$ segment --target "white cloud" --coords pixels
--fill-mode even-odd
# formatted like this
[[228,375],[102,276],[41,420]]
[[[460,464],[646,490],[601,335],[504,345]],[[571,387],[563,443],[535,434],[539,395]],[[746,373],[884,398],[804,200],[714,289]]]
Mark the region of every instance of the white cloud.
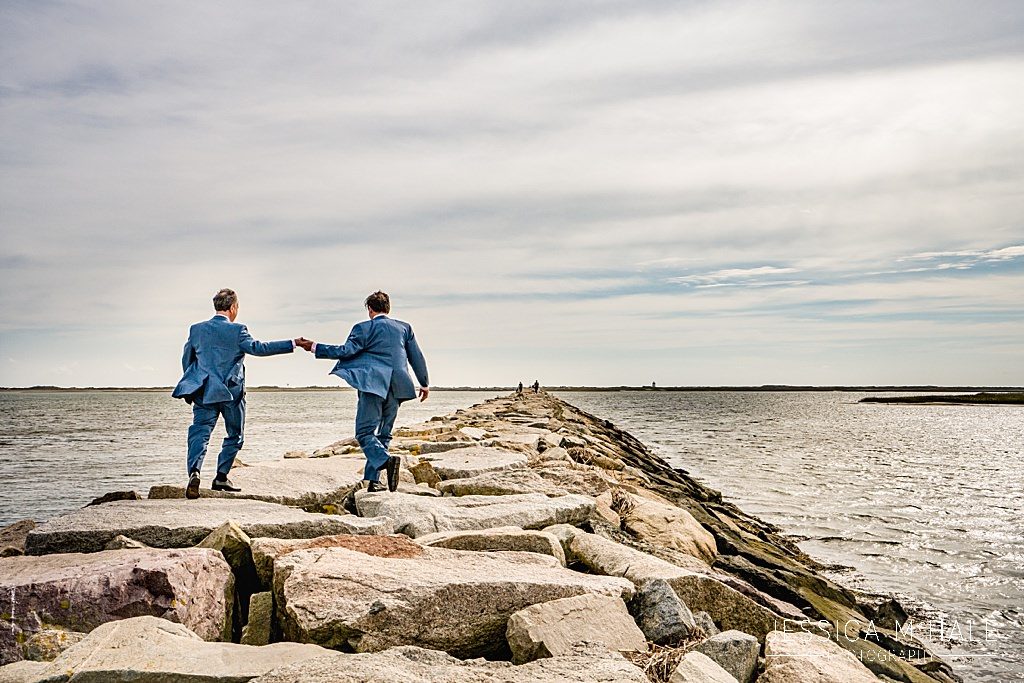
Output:
[[[494,383],[509,367],[536,368],[570,383],[602,383],[659,362],[629,351],[635,342],[684,354],[701,340],[752,339],[731,320],[756,321],[759,345],[718,355],[663,381],[714,382],[731,358],[786,354],[802,338],[814,338],[829,362],[813,357],[797,381],[812,382],[823,364],[857,382],[862,364],[844,360],[853,336],[916,338],[921,357],[906,365],[906,382],[955,366],[996,382],[985,361],[946,363],[929,344],[936,327],[956,335],[973,360],[1015,338],[1020,314],[1004,298],[1022,251],[1024,68],[1014,28],[1020,5],[830,4],[794,0],[780,3],[347,3],[327,12],[322,5],[182,4],[172,10],[138,3],[24,4],[8,7],[0,31],[0,205],[4,206],[0,264],[0,331],[4,348],[23,362],[5,367],[0,384],[39,384],[56,356],[77,361],[76,383],[165,385],[175,380],[178,349],[188,322],[208,314],[210,292],[228,284],[242,293],[243,317],[257,336],[344,336],[368,290],[386,288],[432,348],[437,377],[445,384]],[[327,381],[324,367],[297,361],[254,363],[250,379],[278,384]],[[833,320],[848,309],[878,318],[860,325]],[[132,340],[113,353],[105,338],[114,332]],[[970,310],[985,311],[995,322],[969,318]],[[798,372],[802,354],[779,366]]]

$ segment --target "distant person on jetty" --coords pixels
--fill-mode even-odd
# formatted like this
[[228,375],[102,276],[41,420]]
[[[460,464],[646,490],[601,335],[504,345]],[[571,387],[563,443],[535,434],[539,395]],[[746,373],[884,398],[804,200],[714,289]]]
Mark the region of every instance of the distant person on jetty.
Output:
[[521,395],[523,392],[524,386],[522,382],[520,381],[517,388],[516,393],[517,395]]
[[245,325],[234,322],[238,312],[238,297],[232,289],[220,289],[213,298],[215,314],[211,319],[191,325],[182,360],[183,376],[171,394],[193,405],[193,422],[188,431],[187,446],[187,499],[199,498],[200,473],[210,437],[219,416],[223,416],[227,434],[218,458],[217,473],[210,486],[213,490],[239,492],[227,476],[242,445],[245,416],[245,382],[243,361],[246,354],[265,356],[291,353],[303,339],[262,342],[253,339]]
[[535,381],[532,386],[534,393],[539,393],[540,387],[540,385],[539,380],[535,380]]
[[367,297],[364,302],[370,319],[353,326],[345,345],[329,345],[303,340],[297,343],[320,358],[338,360],[331,373],[340,377],[359,392],[355,423],[355,435],[366,457],[363,484],[370,492],[385,490],[379,480],[381,469],[387,472],[387,489],[393,492],[397,489],[401,458],[389,455],[388,448],[400,404],[417,396],[417,391],[408,370],[411,365],[420,386],[418,393],[421,402],[430,394],[426,363],[410,324],[387,317],[391,307],[389,295],[378,290]]

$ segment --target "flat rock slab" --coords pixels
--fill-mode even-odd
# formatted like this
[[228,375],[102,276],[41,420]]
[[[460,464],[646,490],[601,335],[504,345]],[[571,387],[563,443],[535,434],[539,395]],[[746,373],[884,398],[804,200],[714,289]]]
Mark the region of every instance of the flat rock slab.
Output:
[[539,602],[592,593],[627,600],[633,595],[633,585],[623,579],[582,574],[565,569],[553,558],[533,553],[490,553],[421,547],[422,553],[414,557],[379,557],[344,548],[309,549],[292,552],[275,560],[274,591],[282,631],[286,639],[363,652],[383,650],[396,645],[412,645],[446,651],[460,658],[503,654],[506,624],[512,613]]
[[617,652],[646,652],[648,648],[646,638],[629,613],[626,605],[621,599],[604,595],[587,594],[533,605],[515,613],[508,619],[506,636],[516,664],[542,658],[571,654],[574,644],[582,641],[598,644]]
[[[320,511],[324,505],[337,505],[358,485],[362,478],[365,460],[361,457],[336,456],[325,458],[295,458],[257,462],[247,466],[233,469],[230,474],[232,481],[243,490],[238,493],[211,491],[208,480],[200,490],[200,498],[245,498],[299,507],[313,511]],[[149,493],[149,499],[184,498],[184,486],[179,484],[153,486]]]
[[310,539],[291,539],[261,538],[253,539],[251,545],[252,555],[261,583],[266,586],[271,586],[273,581],[274,563],[278,558],[298,550],[339,547],[381,557],[401,557],[408,558],[417,557],[422,554],[422,547],[404,535],[390,536],[331,535]]
[[500,551],[532,552],[552,556],[562,565],[566,564],[564,552],[558,539],[550,533],[537,530],[527,530],[517,527],[499,527],[490,529],[440,532],[419,537],[415,542],[426,546],[448,548],[448,549],[491,552]]
[[542,493],[549,496],[562,496],[570,492],[551,483],[529,468],[518,468],[480,474],[474,477],[442,481],[437,486],[437,490],[446,495],[460,496],[471,495],[509,495],[535,493]]
[[647,679],[641,670],[617,654],[595,652],[540,660],[517,667],[508,662],[477,659],[464,661],[442,652],[410,646],[403,646],[376,653],[324,657],[279,668],[257,679],[252,683],[647,683]]
[[833,683],[839,681],[846,683],[877,683],[877,677],[852,654],[833,641],[810,633],[773,631],[765,638],[765,671],[757,680],[766,683]]
[[153,547],[166,548],[193,546],[227,521],[234,520],[249,537],[307,538],[335,534],[386,534],[394,532],[388,519],[359,518],[353,515],[331,515],[312,513],[276,504],[252,500],[198,499],[162,499],[158,500],[122,501],[84,508],[58,517],[38,526],[29,533],[26,543],[26,553],[35,555],[76,552],[97,552],[119,534]]
[[153,617],[142,616],[109,623],[96,628],[87,638],[65,651],[42,671],[38,679],[46,682],[65,681],[72,683],[133,683],[163,681],[179,683],[243,683],[284,665],[329,655],[329,651],[315,645],[292,643],[276,643],[260,647],[228,643],[212,643],[204,641],[184,626]]
[[356,494],[357,509],[365,517],[387,517],[394,521],[394,530],[414,538],[442,531],[481,529],[508,526],[516,526],[526,529],[542,528],[551,524],[578,524],[586,520],[596,507],[594,500],[586,496],[572,495],[549,497],[543,494],[528,494],[501,496],[471,496],[432,498],[395,493],[371,493],[363,491]]
[[0,559],[0,593],[3,597],[3,619],[0,623],[0,663],[22,659],[20,642],[45,628],[57,626],[73,631],[87,632],[104,623],[131,616],[150,615],[185,624],[206,640],[219,640],[229,630],[234,580],[230,568],[220,553],[209,549],[188,548],[177,550],[148,549],[15,557]]
[[433,453],[421,459],[429,461],[442,480],[469,478],[482,473],[524,467],[527,463],[527,456],[522,453],[496,448],[477,446],[451,449],[442,453]]

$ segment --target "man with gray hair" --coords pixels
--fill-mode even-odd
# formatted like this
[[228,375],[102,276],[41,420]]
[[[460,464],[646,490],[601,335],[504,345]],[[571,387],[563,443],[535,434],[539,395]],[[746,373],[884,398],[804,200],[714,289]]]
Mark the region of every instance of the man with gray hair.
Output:
[[215,314],[211,319],[191,325],[182,358],[183,376],[171,394],[176,398],[182,398],[193,406],[193,422],[188,431],[186,499],[199,498],[200,472],[210,437],[219,417],[223,416],[227,435],[223,442],[211,488],[218,491],[239,492],[227,476],[242,445],[245,414],[245,382],[243,362],[245,355],[266,356],[290,353],[305,339],[262,342],[253,339],[245,325],[234,322],[238,312],[238,297],[232,289],[220,289],[213,298]]

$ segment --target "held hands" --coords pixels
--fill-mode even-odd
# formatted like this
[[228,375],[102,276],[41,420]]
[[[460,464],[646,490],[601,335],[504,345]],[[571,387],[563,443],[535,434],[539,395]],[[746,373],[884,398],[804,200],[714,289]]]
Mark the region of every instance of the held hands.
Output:
[[300,337],[293,340],[296,347],[300,347],[308,352],[312,352],[312,348],[315,343],[311,340],[307,339],[303,337]]
[[428,398],[429,392],[429,387],[421,387],[419,390],[419,398],[420,402],[424,401]]

